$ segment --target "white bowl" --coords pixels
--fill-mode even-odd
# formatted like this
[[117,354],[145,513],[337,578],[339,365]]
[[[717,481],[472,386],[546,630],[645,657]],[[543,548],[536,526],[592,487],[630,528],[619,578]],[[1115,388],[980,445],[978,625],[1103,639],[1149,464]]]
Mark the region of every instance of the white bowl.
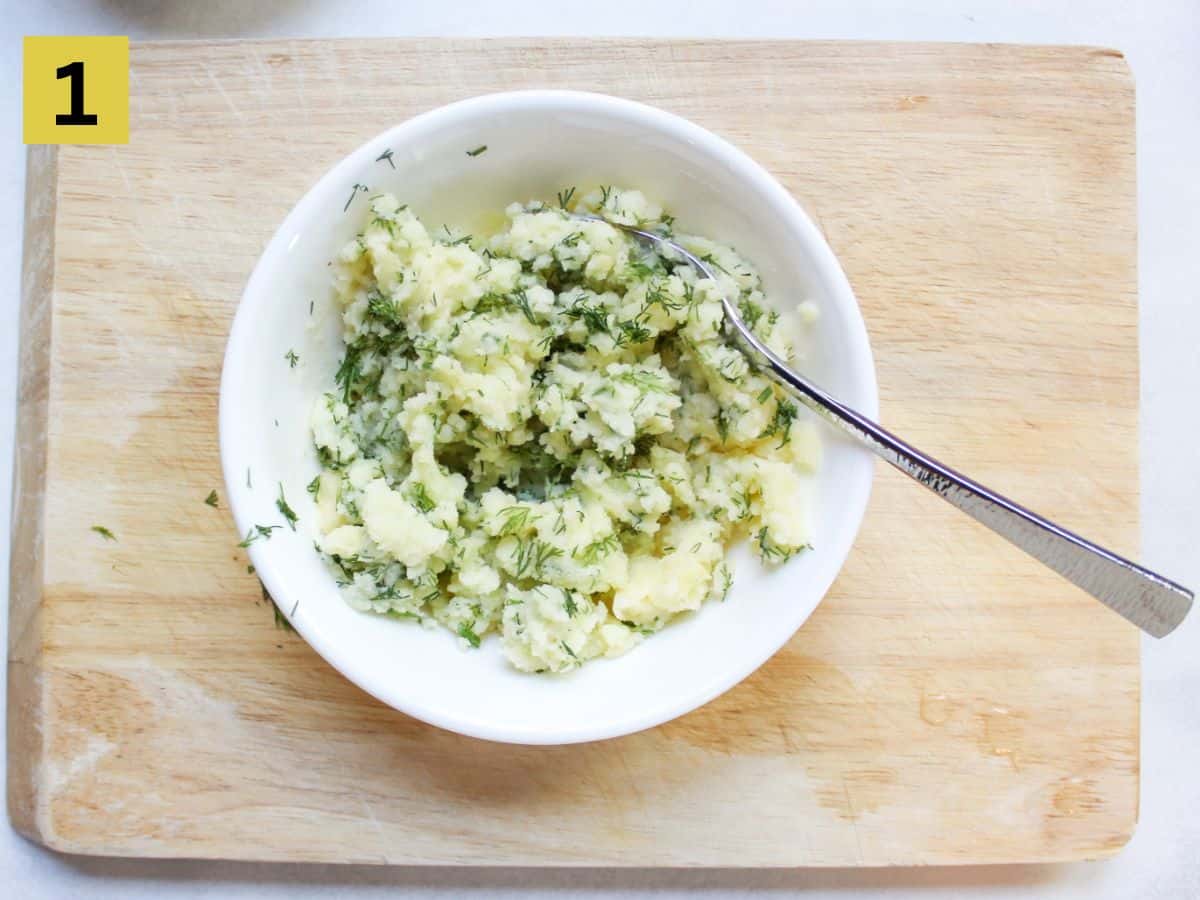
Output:
[[[678,228],[730,243],[760,269],[771,302],[790,309],[803,298],[814,299],[822,313],[803,370],[852,406],[873,417],[877,410],[876,382],[866,331],[853,293],[831,250],[798,204],[768,173],[739,150],[693,123],[648,106],[606,96],[562,91],[529,91],[479,97],[436,109],[385,131],[339,163],[304,196],[271,239],[244,291],[227,346],[220,393],[220,447],[227,493],[239,530],[282,521],[275,504],[281,486],[300,519],[296,531],[284,528],[248,549],[257,573],[298,632],[334,667],[373,696],[411,716],[466,735],[519,744],[560,744],[613,737],[648,728],[693,710],[745,678],[779,649],[808,618],[837,575],[857,534],[874,473],[870,454],[824,429],[824,460],[815,479],[814,549],[767,573],[743,548],[735,549],[736,583],[726,603],[709,603],[618,659],[595,661],[565,676],[523,675],[504,662],[494,637],[472,652],[452,633],[354,611],[344,602],[315,548],[314,506],[304,487],[319,470],[307,421],[315,396],[331,387],[340,351],[328,262],[361,226],[369,192],[393,191],[433,228],[444,222],[470,227],[483,211],[500,211],[513,200],[552,199],[564,186],[610,184],[641,189],[678,217]],[[290,349],[301,358],[295,369],[284,358]],[[465,152],[482,145],[488,150],[474,157]]]

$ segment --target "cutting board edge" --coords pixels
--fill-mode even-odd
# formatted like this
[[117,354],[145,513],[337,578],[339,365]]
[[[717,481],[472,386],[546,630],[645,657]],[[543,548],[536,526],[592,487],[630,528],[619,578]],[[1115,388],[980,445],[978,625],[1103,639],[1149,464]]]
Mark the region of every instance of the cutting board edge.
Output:
[[48,433],[50,344],[55,261],[55,229],[58,200],[58,147],[32,146],[28,148],[19,326],[18,391],[14,454],[9,587],[9,616],[7,686],[7,804],[11,823],[23,835],[48,846],[55,845],[39,774],[45,745],[46,701],[43,681],[44,649],[42,613],[44,528],[44,506]]
[[444,36],[414,37],[391,36],[293,37],[264,38],[252,37],[135,40],[130,42],[130,50],[171,48],[183,45],[200,45],[222,47],[257,44],[262,45],[345,45],[410,41],[512,46],[525,44],[543,47],[551,45],[572,46],[582,41],[596,45],[620,46],[625,45],[737,46],[756,45],[788,45],[816,48],[837,48],[849,45],[859,49],[875,48],[894,48],[898,44],[939,52],[954,50],[969,52],[987,51],[1001,53],[1024,52],[1032,54],[1046,53],[1057,57],[1065,51],[1076,52],[1089,57],[1113,58],[1118,71],[1131,75],[1131,68],[1123,50],[1107,44],[1004,41],[902,41],[875,39],[810,39],[789,36],[773,37],[668,36],[640,35],[556,35],[514,34],[510,35],[486,35],[460,38]]
[[743,855],[720,861],[672,860],[649,862],[641,859],[613,858],[601,862],[596,859],[564,860],[542,860],[526,849],[505,855],[475,852],[470,855],[402,856],[383,859],[376,855],[325,854],[320,850],[305,853],[283,852],[205,852],[203,845],[173,851],[159,847],[130,848],[130,844],[80,841],[62,837],[53,828],[35,824],[29,830],[13,824],[24,837],[56,853],[85,858],[119,858],[172,861],[229,862],[247,864],[296,864],[371,867],[467,868],[472,869],[496,868],[550,870],[620,869],[717,870],[785,869],[806,870],[953,867],[1001,865],[1045,865],[1107,861],[1126,850],[1136,831],[1137,815],[1129,827],[1098,847],[1016,855],[999,851],[993,855],[977,852],[971,854],[930,852],[912,855],[882,856],[869,863],[861,862],[852,854],[814,859],[749,859]]

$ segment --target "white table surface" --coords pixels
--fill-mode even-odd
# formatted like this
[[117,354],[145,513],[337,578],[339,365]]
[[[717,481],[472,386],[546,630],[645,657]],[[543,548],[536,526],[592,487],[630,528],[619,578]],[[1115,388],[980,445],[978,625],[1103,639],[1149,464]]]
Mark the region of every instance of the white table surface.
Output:
[[[23,34],[127,34],[134,38],[409,35],[652,35],[1072,43],[1114,46],[1127,54],[1137,80],[1142,382],[1141,465],[1144,561],[1185,583],[1200,588],[1200,459],[1200,132],[1200,0],[895,0],[778,0],[615,0],[587,5],[564,0],[448,0],[441,2],[254,0],[14,0],[0,5],[3,31],[0,168],[0,335],[0,509],[9,509],[25,151],[21,143],[20,42]],[[703,894],[712,898],[803,892],[815,897],[922,897],[1171,898],[1200,898],[1200,612],[1170,638],[1144,644],[1141,824],[1129,847],[1111,861],[1089,864],[942,869],[732,871],[439,869],[209,863],[69,858],[43,851],[0,824],[0,894],[31,900],[72,896],[127,898],[237,897],[514,896],[531,898]],[[9,528],[6,516],[0,527],[0,562],[7,572]]]

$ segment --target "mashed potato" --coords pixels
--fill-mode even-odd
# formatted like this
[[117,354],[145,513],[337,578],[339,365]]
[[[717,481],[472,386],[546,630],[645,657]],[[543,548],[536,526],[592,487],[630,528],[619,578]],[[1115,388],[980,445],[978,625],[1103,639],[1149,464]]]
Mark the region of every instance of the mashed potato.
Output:
[[763,561],[777,565],[808,545],[803,472],[817,465],[817,438],[788,399],[721,338],[722,294],[736,298],[744,318],[776,352],[790,354],[775,312],[767,311],[756,272],[730,249],[697,237],[675,238],[711,264],[717,283],[657,253],[604,222],[582,221],[566,211],[595,211],[612,220],[670,233],[673,221],[639,192],[605,188],[578,199],[566,194],[554,208],[538,203],[510,206],[506,229],[487,240],[428,228],[391,195],[373,197],[364,231],[341,252],[334,271],[346,347],[333,390],[319,399],[312,414],[312,431],[323,471],[312,483],[324,551],[347,601],[359,610],[442,624],[473,647],[495,632],[508,660],[521,671],[564,672],[588,660],[622,654],[681,614],[727,594],[733,577],[723,557],[731,541],[747,536]]

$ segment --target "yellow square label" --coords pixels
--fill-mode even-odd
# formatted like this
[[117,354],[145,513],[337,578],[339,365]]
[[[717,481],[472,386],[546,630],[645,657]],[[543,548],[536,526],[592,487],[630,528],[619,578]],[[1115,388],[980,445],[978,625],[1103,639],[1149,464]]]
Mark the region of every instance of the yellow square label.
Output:
[[25,144],[126,144],[129,139],[129,45],[127,36],[25,36],[24,41],[23,66],[23,130]]

